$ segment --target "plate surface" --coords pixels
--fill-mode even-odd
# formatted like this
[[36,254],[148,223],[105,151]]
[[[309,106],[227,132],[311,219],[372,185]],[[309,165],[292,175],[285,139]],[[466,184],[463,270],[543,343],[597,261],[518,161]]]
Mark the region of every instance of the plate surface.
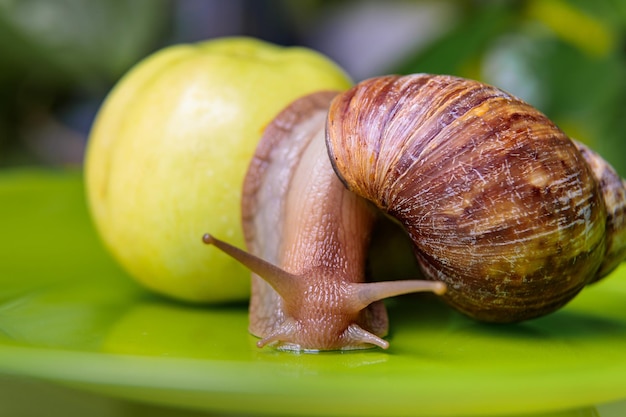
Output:
[[121,397],[208,410],[277,415],[368,415],[459,416],[541,412],[583,407],[626,398],[626,264],[604,281],[585,290],[559,313],[517,325],[485,325],[466,319],[428,295],[407,296],[389,301],[391,330],[389,351],[373,350],[348,353],[295,354],[254,347],[255,339],[247,333],[246,304],[213,307],[184,305],[151,294],[134,284],[115,264],[101,246],[89,220],[84,203],[82,179],[78,173],[29,171],[8,171],[0,176],[0,373],[40,378]]

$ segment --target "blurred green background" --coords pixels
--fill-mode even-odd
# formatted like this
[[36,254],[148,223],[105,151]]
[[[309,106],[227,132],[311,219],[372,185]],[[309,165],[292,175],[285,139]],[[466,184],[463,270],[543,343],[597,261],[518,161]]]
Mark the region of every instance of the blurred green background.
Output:
[[[567,0],[467,1],[249,0],[0,0],[0,170],[18,167],[80,167],[91,124],[105,96],[126,71],[145,56],[167,45],[233,35],[249,35],[284,45],[304,45],[323,52],[345,68],[355,81],[380,74],[421,72],[448,73],[482,80],[512,92],[545,112],[570,135],[594,147],[626,178],[626,0]],[[140,416],[202,416],[199,412],[163,408],[76,392],[68,388],[46,385],[33,381],[0,376],[0,416],[35,416],[47,409],[46,415]],[[623,415],[624,404],[620,403],[572,413],[608,417]]]
[[594,147],[626,177],[626,0],[419,1],[279,0],[4,0],[0,4],[0,166],[80,166],[90,126],[100,104],[115,82],[135,63],[156,50],[171,44],[232,35],[249,35],[284,45],[303,45],[322,51],[343,66],[355,80],[386,73],[432,72],[453,74],[482,80],[514,93],[544,111],[568,134]]

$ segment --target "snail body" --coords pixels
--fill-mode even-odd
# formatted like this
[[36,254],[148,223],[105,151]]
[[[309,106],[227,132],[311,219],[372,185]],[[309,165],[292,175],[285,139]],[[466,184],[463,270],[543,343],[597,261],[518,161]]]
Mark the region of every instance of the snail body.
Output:
[[438,282],[410,280],[365,283],[366,256],[375,213],[364,200],[345,188],[332,169],[325,144],[324,130],[328,105],[336,93],[321,91],[297,100],[279,114],[266,129],[249,167],[243,187],[242,208],[243,228],[250,255],[206,234],[203,240],[227,252],[253,271],[250,307],[250,332],[262,339],[256,344],[260,347],[271,344],[282,350],[308,351],[361,349],[376,346],[387,348],[389,343],[383,339],[388,329],[387,313],[380,299],[410,292],[424,291],[443,292],[446,287]]
[[[428,290],[442,294],[445,301],[470,317],[490,322],[514,322],[537,317],[556,310],[573,298],[584,286],[608,274],[626,257],[626,184],[599,155],[570,139],[537,109],[495,87],[457,77],[418,74],[407,76],[386,76],[365,80],[343,94],[319,93],[299,99],[279,115],[266,130],[244,183],[243,224],[250,255],[209,236],[205,239],[243,261],[253,272],[250,312],[250,332],[263,338],[258,345],[273,344],[287,349],[306,350],[354,348],[374,345],[386,348],[387,318],[379,299],[412,291]],[[397,220],[411,237],[417,261],[431,286],[419,281],[363,283],[365,258],[373,216],[371,205]]]

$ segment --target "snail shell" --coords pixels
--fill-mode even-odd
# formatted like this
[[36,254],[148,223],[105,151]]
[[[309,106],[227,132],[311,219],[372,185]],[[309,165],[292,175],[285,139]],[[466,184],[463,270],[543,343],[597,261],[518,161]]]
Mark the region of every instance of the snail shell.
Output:
[[597,153],[580,143],[574,142],[592,171],[600,188],[605,205],[606,213],[606,230],[605,234],[606,242],[606,251],[603,262],[596,276],[593,280],[594,282],[606,276],[616,268],[626,257],[626,180],[620,178],[616,171],[603,159]]
[[[511,322],[533,318],[555,310],[569,301],[587,284],[606,274],[625,257],[624,183],[602,160],[592,169],[584,158],[598,160],[596,155],[574,143],[544,115],[526,103],[499,89],[474,81],[448,76],[417,74],[406,76],[385,76],[364,81],[334,99],[328,113],[326,141],[333,168],[347,188],[372,202],[402,224],[414,243],[414,252],[426,277],[447,283],[446,301],[465,314],[484,321]],[[611,185],[600,190],[593,171]],[[609,214],[605,206],[606,195],[614,198]]]

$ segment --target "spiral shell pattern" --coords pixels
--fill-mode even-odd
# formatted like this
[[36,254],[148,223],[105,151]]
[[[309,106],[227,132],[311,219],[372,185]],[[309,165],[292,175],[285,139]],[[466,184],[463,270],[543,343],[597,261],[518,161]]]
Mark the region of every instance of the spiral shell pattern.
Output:
[[569,301],[588,283],[595,279],[606,251],[606,217],[604,201],[592,171],[575,144],[544,115],[526,103],[499,89],[478,82],[450,76],[416,74],[408,76],[385,76],[364,81],[334,99],[328,112],[326,141],[333,168],[349,189],[366,198],[403,224],[413,242],[416,256],[427,278],[444,281],[449,287],[444,299],[463,313],[481,320],[497,322],[513,322],[540,316],[555,310]]
[[606,212],[606,251],[603,262],[594,280],[598,280],[608,275],[622,262],[626,259],[626,180],[622,179],[612,166],[607,163],[600,155],[581,143],[574,142],[580,152],[591,169],[598,184],[604,201]]

